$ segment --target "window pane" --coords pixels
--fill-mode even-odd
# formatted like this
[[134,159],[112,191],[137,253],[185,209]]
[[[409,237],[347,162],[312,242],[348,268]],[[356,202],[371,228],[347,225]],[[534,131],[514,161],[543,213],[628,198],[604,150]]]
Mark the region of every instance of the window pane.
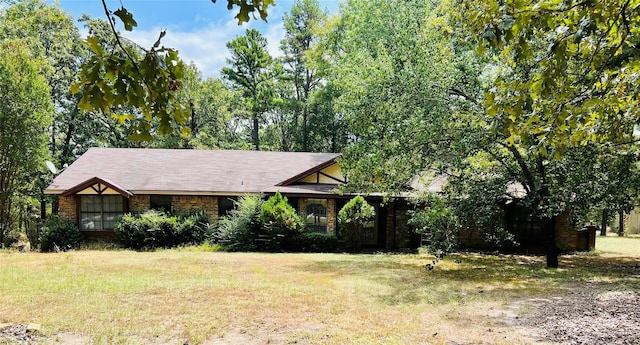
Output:
[[82,213],[81,216],[80,224],[80,228],[83,230],[97,230],[101,229],[102,225],[101,220],[101,214],[99,213]]
[[222,197],[218,197],[218,216],[222,217],[228,215],[230,211],[234,209],[235,207],[235,202],[237,199],[237,197],[223,196]]
[[123,210],[124,200],[122,196],[118,195],[81,195],[80,198],[81,209],[80,216],[80,230],[112,230],[115,226],[115,219],[123,214]]
[[98,195],[82,195],[81,198],[81,211],[94,212],[99,212],[100,210],[100,196]]
[[172,197],[167,195],[151,195],[150,198],[150,208],[154,210],[161,210],[169,212],[172,210]]
[[306,216],[305,221],[307,225],[307,230],[311,232],[326,232],[327,226],[327,199],[308,199],[306,207]]
[[105,212],[122,212],[122,197],[118,195],[104,195],[103,198],[103,207],[102,211]]
[[115,228],[115,224],[117,217],[121,215],[122,214],[114,213],[104,213],[103,225],[103,229],[106,230],[111,230]]

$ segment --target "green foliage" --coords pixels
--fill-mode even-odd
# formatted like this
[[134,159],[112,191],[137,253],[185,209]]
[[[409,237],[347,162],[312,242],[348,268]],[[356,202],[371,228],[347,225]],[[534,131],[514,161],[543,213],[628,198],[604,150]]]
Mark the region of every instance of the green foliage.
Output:
[[425,236],[428,243],[427,248],[430,253],[440,259],[447,255],[456,251],[458,247],[458,235],[460,231],[460,221],[453,208],[447,206],[441,199],[430,194],[421,206],[416,210],[411,213],[409,223],[415,227],[417,232]]
[[485,97],[487,112],[493,119],[497,130],[505,134],[506,142],[512,145],[517,142],[531,140],[527,137],[535,136],[535,141],[524,143],[543,155],[559,156],[565,148],[593,143],[627,141],[632,139],[634,127],[640,119],[637,79],[640,68],[638,45],[640,41],[640,16],[637,2],[625,0],[599,1],[564,1],[546,0],[531,2],[513,0],[501,2],[487,0],[470,2],[456,0],[451,2],[453,15],[477,42],[479,52],[488,54],[496,60],[496,72]]
[[[190,130],[186,125],[189,117],[187,105],[183,102],[180,96],[184,74],[184,63],[179,59],[177,51],[160,45],[160,40],[164,35],[163,31],[155,45],[148,50],[124,46],[118,39],[118,49],[114,50],[104,47],[97,36],[88,36],[86,43],[92,52],[91,58],[83,64],[79,77],[80,81],[72,86],[71,91],[82,95],[77,107],[84,112],[96,111],[115,116],[122,123],[131,120],[130,137],[133,141],[151,141],[154,135],[167,135],[176,131],[186,136]],[[119,112],[130,108],[138,109],[134,114]]]
[[317,0],[298,0],[293,4],[290,13],[285,13],[283,20],[285,35],[280,47],[284,54],[284,73],[282,77],[292,89],[290,93],[285,96],[285,106],[288,119],[282,123],[288,128],[288,132],[297,140],[288,139],[296,144],[296,149],[306,152],[310,151],[312,145],[310,139],[317,130],[312,132],[313,124],[318,123],[320,113],[313,106],[313,94],[322,89],[323,85],[321,84],[322,76],[318,68],[308,61],[309,52],[318,39],[317,28],[322,24],[328,15],[321,10]]
[[[253,12],[257,12],[262,20],[266,21],[268,13],[268,6],[275,6],[274,0],[227,0],[227,9],[232,10],[235,6],[239,7],[238,12],[235,17],[238,21],[238,24],[241,24],[250,20],[250,14],[254,15]],[[212,0],[213,4],[217,0]]]
[[302,218],[298,215],[296,211],[288,202],[287,198],[283,197],[278,190],[275,195],[269,198],[262,206],[260,216],[260,220],[268,233],[275,234],[280,234],[286,236],[294,233],[303,231],[305,224]]
[[284,249],[289,252],[300,252],[323,253],[328,253],[339,252],[341,249],[339,241],[336,235],[326,233],[308,232],[303,232],[305,233],[294,234],[286,238],[284,246]]
[[222,245],[229,251],[249,251],[258,250],[262,243],[269,239],[260,236],[262,233],[262,224],[260,220],[260,216],[262,208],[263,200],[258,196],[247,195],[240,198],[236,203],[236,208],[228,215],[219,220],[211,239],[212,242]]
[[[166,32],[162,31],[153,46],[147,49],[126,44],[116,29],[116,17],[121,21],[125,30],[132,31],[137,24],[132,13],[123,7],[111,12],[103,1],[107,21],[116,43],[117,49],[102,46],[98,37],[94,35],[88,37],[86,43],[93,53],[93,57],[83,63],[80,79],[71,89],[73,93],[79,93],[81,97],[78,107],[84,112],[95,111],[107,114],[111,114],[121,122],[132,121],[129,131],[131,139],[136,142],[151,141],[155,136],[179,133],[186,138],[191,129],[187,124],[189,116],[188,107],[179,95],[183,85],[184,65],[178,56],[177,50],[161,46],[161,41]],[[273,0],[248,1],[244,0],[227,0],[227,9],[239,8],[236,16],[239,24],[250,20],[250,14],[257,12],[262,19],[266,20],[269,6],[275,5]],[[133,113],[126,110],[135,109]]]
[[41,229],[40,242],[40,248],[42,252],[65,251],[78,248],[80,245],[83,238],[77,226],[73,221],[63,220],[55,216],[51,216],[47,221],[45,226]]
[[211,238],[211,242],[221,245],[228,251],[263,251],[276,252],[284,250],[293,251],[301,251],[305,248],[323,248],[325,242],[320,240],[307,242],[301,232],[304,228],[304,223],[301,217],[297,215],[295,210],[279,192],[264,202],[259,196],[246,195],[236,202],[236,208],[228,215],[219,220]]
[[375,208],[367,203],[365,199],[361,196],[356,196],[344,205],[338,214],[338,222],[344,233],[345,245],[349,248],[357,252],[361,251],[363,230],[365,224],[372,221],[375,216]]
[[114,230],[117,235],[118,241],[126,247],[138,250],[148,250],[158,248],[168,248],[185,245],[195,245],[203,243],[206,239],[208,235],[208,217],[202,212],[197,213],[187,216],[171,215],[158,211],[153,210],[140,214],[126,214],[118,220]]
[[46,130],[51,123],[51,115],[53,108],[48,86],[45,79],[42,75],[47,66],[45,61],[33,55],[23,40],[5,39],[0,42],[0,103],[0,243],[3,243],[5,234],[15,227],[17,209],[20,199],[28,195],[36,195],[36,182],[47,156],[47,144]]
[[520,244],[515,240],[515,236],[507,231],[503,227],[499,227],[492,230],[483,233],[483,241],[487,244],[487,249],[494,250],[507,250],[512,249],[518,246]]
[[276,69],[272,69],[272,58],[269,54],[267,47],[267,40],[257,29],[247,29],[245,36],[239,36],[226,43],[232,57],[226,60],[230,67],[223,67],[221,72],[223,77],[228,80],[239,90],[240,90],[248,103],[251,114],[253,143],[256,150],[260,150],[259,129],[259,119],[262,114],[268,110],[271,102],[272,94],[272,86],[274,75]]

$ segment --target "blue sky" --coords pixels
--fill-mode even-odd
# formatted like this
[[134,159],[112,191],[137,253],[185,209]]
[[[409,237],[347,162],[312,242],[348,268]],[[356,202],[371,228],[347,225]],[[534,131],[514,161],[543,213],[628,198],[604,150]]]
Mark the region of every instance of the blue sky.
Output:
[[[275,0],[277,6],[269,7],[268,24],[259,19],[239,26],[234,18],[236,11],[226,10],[226,0],[219,0],[214,4],[209,0],[107,0],[107,4],[112,11],[124,5],[132,13],[139,26],[131,32],[127,32],[120,28],[123,35],[146,47],[150,47],[154,43],[163,28],[168,31],[162,41],[165,46],[178,49],[183,60],[195,63],[204,76],[217,76],[229,55],[225,43],[237,36],[243,34],[247,28],[257,28],[268,40],[270,53],[274,56],[280,55],[279,44],[284,35],[282,15],[290,9],[295,0]],[[84,13],[96,18],[105,18],[101,0],[56,0],[61,8],[78,18]],[[331,13],[337,12],[340,0],[319,0],[321,8],[326,9]],[[83,36],[87,36],[83,30]]]

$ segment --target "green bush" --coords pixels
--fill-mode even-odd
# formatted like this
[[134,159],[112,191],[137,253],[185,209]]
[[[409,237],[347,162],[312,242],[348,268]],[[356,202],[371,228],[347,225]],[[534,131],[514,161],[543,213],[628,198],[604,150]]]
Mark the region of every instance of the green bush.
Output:
[[365,199],[361,196],[356,196],[347,203],[338,213],[338,221],[340,226],[343,230],[343,234],[346,246],[351,250],[356,252],[360,252],[362,247],[362,237],[364,225],[368,222],[371,222],[375,216],[375,208],[367,203]]
[[258,250],[261,238],[262,226],[260,219],[263,201],[260,197],[248,195],[240,198],[236,203],[236,207],[226,216],[220,219],[216,226],[211,238],[212,243],[220,244],[230,251],[251,251]]
[[83,238],[76,224],[70,221],[60,219],[59,217],[51,216],[47,221],[41,232],[40,241],[40,247],[42,252],[60,251],[58,250],[64,251],[78,248]]
[[208,217],[202,211],[188,216],[172,215],[158,211],[152,210],[141,214],[126,214],[119,219],[114,230],[120,243],[126,247],[138,250],[160,248],[169,248],[184,245],[195,245],[203,243],[207,239]]
[[258,251],[277,252],[285,249],[288,238],[300,233],[304,228],[304,223],[301,217],[297,215],[295,210],[281,194],[278,192],[265,202],[258,196],[245,196],[236,201],[236,208],[227,216],[222,218],[218,223],[211,242],[220,244],[230,251]]
[[289,204],[287,198],[282,196],[278,190],[275,195],[269,198],[262,206],[260,215],[260,219],[267,233],[279,235],[285,235],[301,232],[304,228],[305,223],[301,217],[297,214],[295,209]]
[[336,235],[324,233],[316,233],[310,232],[308,233],[301,233],[288,236],[286,240],[284,249],[291,252],[329,253],[340,252],[340,243]]

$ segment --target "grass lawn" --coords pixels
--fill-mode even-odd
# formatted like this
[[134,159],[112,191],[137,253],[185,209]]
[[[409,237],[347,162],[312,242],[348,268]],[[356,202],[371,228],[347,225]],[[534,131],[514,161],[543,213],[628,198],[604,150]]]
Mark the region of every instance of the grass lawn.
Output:
[[[635,257],[593,254],[562,256],[560,270],[544,269],[544,258],[528,256],[489,256],[474,254],[450,256],[430,272],[423,267],[431,258],[425,255],[272,254],[207,252],[176,250],[143,253],[128,251],[82,251],[49,254],[33,253],[0,253],[0,323],[40,324],[49,342],[64,343],[63,333],[79,337],[74,344],[300,344],[532,344],[504,320],[505,307],[518,300],[562,295],[574,287],[589,284],[608,290],[640,290],[640,281],[626,269],[640,265],[639,247]],[[617,247],[616,238],[597,239],[603,253]]]
[[608,236],[604,237],[598,236],[596,238],[596,249],[600,252],[609,254],[624,255],[631,256],[640,257],[640,237],[620,237],[613,235],[615,236]]

